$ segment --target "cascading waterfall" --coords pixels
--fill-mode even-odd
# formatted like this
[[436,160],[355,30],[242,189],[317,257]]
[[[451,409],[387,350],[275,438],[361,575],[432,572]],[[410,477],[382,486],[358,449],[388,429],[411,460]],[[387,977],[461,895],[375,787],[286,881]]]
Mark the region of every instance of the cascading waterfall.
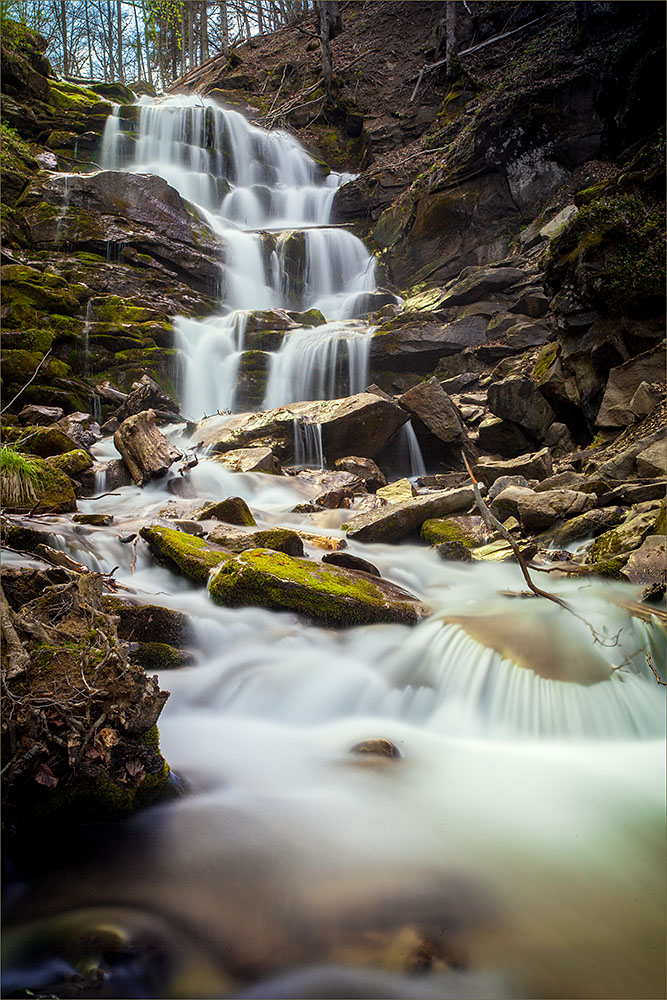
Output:
[[405,439],[410,463],[410,478],[416,478],[426,474],[426,469],[423,457],[419,443],[410,419],[403,426],[399,432]]
[[324,469],[325,459],[323,450],[322,429],[321,424],[305,422],[295,418],[294,422],[295,466]]
[[[189,615],[194,663],[160,678],[171,694],[159,721],[161,746],[170,765],[186,782],[187,793],[120,823],[49,830],[48,847],[4,884],[3,992],[63,995],[56,983],[81,991],[81,976],[103,967],[91,990],[111,996],[283,997],[518,998],[525,996],[639,998],[664,996],[665,689],[655,684],[645,654],[665,677],[664,635],[654,623],[636,618],[639,589],[619,582],[553,575],[547,586],[580,615],[528,596],[517,564],[459,565],[418,544],[361,544],[347,537],[347,553],[370,560],[384,578],[409,590],[432,608],[433,616],[417,626],[381,625],[332,630],[259,607],[224,608],[211,603],[205,591],[155,563],[145,544],[124,544],[175,502],[163,481],[114,489],[113,496],[79,502],[81,513],[114,514],[112,528],[72,523],[68,516],[43,516],[34,524],[83,565],[110,575],[122,595]],[[314,188],[310,207],[329,193],[294,140],[253,130],[235,115],[185,97],[142,107],[142,158],[133,169],[171,170],[175,184],[192,184],[223,233],[235,232],[219,210],[231,191],[246,191],[283,221],[299,212],[299,200],[278,186],[288,163],[294,187]],[[346,537],[340,527],[347,510],[298,515],[293,508],[313,495],[299,477],[235,473],[202,454],[188,476],[198,503],[233,495],[247,500],[261,530],[281,525],[328,536],[332,549]],[[218,317],[176,323],[192,380],[186,383],[185,410],[233,408],[235,364],[248,339],[246,302]],[[321,328],[289,331],[274,361],[285,391],[301,374],[291,360]],[[323,465],[321,427],[294,422],[303,462]],[[284,289],[274,250],[261,256],[256,288]],[[329,323],[332,336],[362,352],[363,326],[338,319]],[[400,757],[350,752],[355,745],[378,738],[392,741]],[[119,457],[110,436],[93,449],[100,464]],[[240,194],[227,210],[252,220],[253,200]],[[313,370],[334,363],[328,348],[313,346]],[[7,551],[4,564],[33,566],[27,554]],[[305,554],[314,563],[323,554],[307,533]],[[570,680],[549,679],[547,664],[569,671]],[[319,376],[304,377],[299,391],[316,391]],[[361,352],[355,362],[354,385],[364,379]],[[259,248],[259,234],[240,233]],[[94,491],[105,492],[101,470]]]
[[[174,325],[185,362],[184,407],[191,416],[234,408],[233,386],[243,345],[237,334],[243,323],[234,313],[273,308],[318,309],[330,320],[342,321],[314,328],[295,329],[287,336],[285,348],[274,361],[265,405],[279,405],[321,392],[323,398],[359,391],[365,386],[367,343],[372,331],[342,322],[364,313],[369,293],[375,290],[375,263],[360,240],[345,230],[328,227],[335,191],[353,175],[324,172],[291,136],[278,131],[266,132],[249,124],[239,113],[218,107],[213,101],[181,95],[156,102],[142,98],[138,134],[126,169],[161,175],[200,211],[225,243],[222,304],[224,315],[201,321],[179,318]],[[121,164],[119,119],[111,116],[105,129],[102,159],[105,166],[118,168]],[[340,371],[338,347],[343,344],[347,358],[347,377]],[[302,351],[297,379],[292,360]]]

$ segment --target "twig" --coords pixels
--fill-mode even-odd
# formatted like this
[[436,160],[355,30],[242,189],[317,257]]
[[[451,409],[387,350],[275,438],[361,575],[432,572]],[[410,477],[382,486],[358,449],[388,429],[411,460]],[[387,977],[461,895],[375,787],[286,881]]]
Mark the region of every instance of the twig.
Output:
[[136,562],[136,551],[138,540],[140,536],[136,534],[133,539],[131,545],[131,550],[132,552],[130,564],[130,571],[133,576],[135,572]]
[[16,400],[35,379],[40,369],[51,353],[51,347],[49,349],[41,360],[30,378],[3,409],[0,411],[0,415],[5,413]]
[[98,500],[108,496],[120,496],[121,494],[114,492],[107,492],[100,495],[91,497],[89,496],[84,497],[85,501],[92,500]]
[[287,70],[287,63],[284,68],[280,84],[268,113],[270,115],[277,102],[282,89],[283,85],[285,81]]
[[457,53],[458,58],[470,54],[496,42],[512,36],[528,27],[537,23],[549,15],[541,15],[541,16],[520,26],[517,28],[493,37],[483,42]]
[[646,653],[646,658],[648,665],[652,672],[658,684],[662,686],[667,686],[667,682],[661,679],[654,666],[652,662],[650,651]]

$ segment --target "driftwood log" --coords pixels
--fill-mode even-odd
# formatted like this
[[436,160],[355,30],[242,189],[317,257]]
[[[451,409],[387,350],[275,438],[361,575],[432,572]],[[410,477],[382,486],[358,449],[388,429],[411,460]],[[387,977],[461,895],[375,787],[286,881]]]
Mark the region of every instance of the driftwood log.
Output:
[[164,475],[173,463],[182,457],[180,451],[171,445],[167,438],[160,432],[155,423],[155,413],[151,408],[131,416],[124,420],[114,435],[114,442],[136,484],[143,487],[150,479]]

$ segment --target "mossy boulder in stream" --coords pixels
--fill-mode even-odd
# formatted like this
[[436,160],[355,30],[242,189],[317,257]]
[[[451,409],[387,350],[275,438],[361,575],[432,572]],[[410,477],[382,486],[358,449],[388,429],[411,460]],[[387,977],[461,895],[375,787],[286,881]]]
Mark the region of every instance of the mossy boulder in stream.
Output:
[[140,535],[147,542],[155,560],[173,571],[197,583],[203,583],[207,581],[210,570],[231,557],[230,553],[219,547],[208,543],[202,538],[184,533],[178,530],[154,524],[141,528]]
[[326,626],[343,627],[381,622],[414,625],[430,611],[414,596],[387,581],[370,579],[368,575],[339,567],[291,557],[285,554],[266,549],[253,549],[244,552],[222,564],[212,576],[208,586],[212,601],[228,607],[254,605],[270,609],[296,612]]

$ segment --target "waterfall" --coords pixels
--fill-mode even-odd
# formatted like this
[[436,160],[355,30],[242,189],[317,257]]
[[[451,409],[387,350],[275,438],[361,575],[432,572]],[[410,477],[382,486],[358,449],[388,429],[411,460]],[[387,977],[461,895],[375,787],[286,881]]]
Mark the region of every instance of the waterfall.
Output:
[[119,114],[120,116],[121,105],[115,105],[110,116],[106,120],[102,138],[102,144],[100,161],[103,168],[113,170],[119,169],[122,165],[122,148],[123,134]]
[[305,422],[295,418],[294,423],[295,465],[323,469],[325,462],[322,440],[322,424]]
[[[319,309],[330,322],[318,328],[306,327],[290,332],[283,349],[271,361],[271,376],[264,405],[275,406],[305,398],[330,398],[337,393],[356,392],[365,387],[371,329],[341,322],[368,311],[368,295],[375,290],[375,261],[358,238],[346,231],[328,226],[335,192],[354,175],[323,171],[292,136],[280,131],[267,132],[249,124],[239,112],[219,107],[212,100],[191,95],[180,95],[158,100],[141,98],[138,134],[124,169],[157,174],[167,180],[183,197],[196,206],[225,244],[220,315],[202,321],[177,317],[175,328],[185,364],[184,408],[192,416],[234,408],[234,383],[243,346],[240,312],[272,308]],[[102,161],[105,166],[119,168],[119,120],[115,109],[105,128]]]
[[410,478],[416,478],[426,474],[426,469],[420,446],[410,419],[399,431],[400,435],[404,438],[407,446],[410,463]]

